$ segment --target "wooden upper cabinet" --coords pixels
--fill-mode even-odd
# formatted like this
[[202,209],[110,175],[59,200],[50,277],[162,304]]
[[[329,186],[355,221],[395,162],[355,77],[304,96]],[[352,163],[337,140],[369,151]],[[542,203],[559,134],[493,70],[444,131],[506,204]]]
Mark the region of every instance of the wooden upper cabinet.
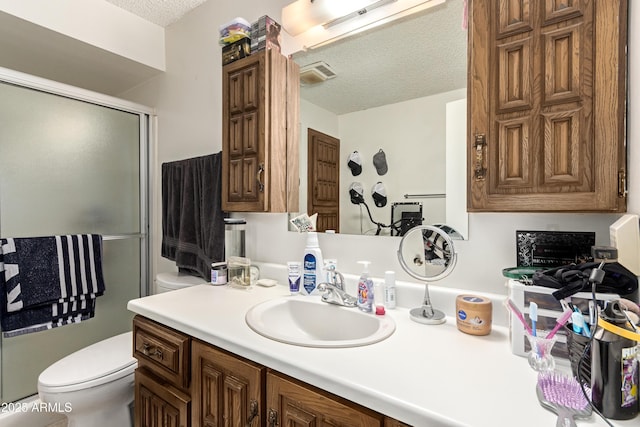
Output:
[[223,159],[222,184],[223,188],[222,207],[223,211],[250,212],[285,212],[298,210],[299,160],[299,69],[296,63],[273,50],[266,50],[234,62],[223,67],[223,134],[222,147]]
[[469,0],[469,66],[468,211],[533,211],[626,212],[626,158],[625,135],[627,12],[627,0]]

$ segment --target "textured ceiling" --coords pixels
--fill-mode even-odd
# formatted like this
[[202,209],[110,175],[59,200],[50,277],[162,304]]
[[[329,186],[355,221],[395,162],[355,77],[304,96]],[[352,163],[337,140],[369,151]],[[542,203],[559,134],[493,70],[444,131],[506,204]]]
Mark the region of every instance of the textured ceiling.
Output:
[[337,77],[319,84],[301,87],[301,98],[338,115],[467,87],[467,31],[461,29],[463,6],[463,0],[449,0],[444,3],[382,27],[341,40],[320,48],[294,54],[295,60],[301,67],[319,61],[324,61],[337,73]]
[[195,8],[207,0],[105,0],[115,5],[160,26],[165,27],[175,22],[191,10]]

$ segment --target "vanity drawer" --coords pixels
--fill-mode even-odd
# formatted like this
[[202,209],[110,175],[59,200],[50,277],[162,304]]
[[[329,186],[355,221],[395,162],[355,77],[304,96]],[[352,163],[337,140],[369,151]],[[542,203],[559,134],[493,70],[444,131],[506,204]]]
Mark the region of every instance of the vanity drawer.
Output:
[[140,316],[136,316],[133,321],[134,349],[133,356],[138,359],[138,368],[146,368],[158,375],[170,381],[175,385],[184,389],[189,387],[190,372],[189,368],[190,358],[190,337],[165,326]]

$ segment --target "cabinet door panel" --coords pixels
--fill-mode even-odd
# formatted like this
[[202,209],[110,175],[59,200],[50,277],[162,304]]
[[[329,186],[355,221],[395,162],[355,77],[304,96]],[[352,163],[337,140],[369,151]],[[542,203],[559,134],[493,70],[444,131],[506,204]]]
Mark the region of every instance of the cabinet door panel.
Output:
[[259,88],[260,82],[260,66],[259,63],[244,70],[243,75],[243,111],[250,111],[259,108],[260,102],[260,92]]
[[243,111],[243,104],[242,77],[242,73],[232,73],[228,78],[228,89],[229,91],[227,103],[228,102],[229,113],[233,114],[237,114]]
[[532,27],[531,18],[531,9],[530,0],[499,0],[498,28],[497,37],[502,38],[525,32],[530,31]]
[[243,129],[242,150],[245,155],[257,154],[259,150],[259,119],[257,114],[255,112],[251,113],[246,113],[243,117]]
[[138,427],[190,427],[190,400],[189,396],[162,380],[150,374],[146,374],[143,369],[138,368],[135,374],[135,425]]
[[502,113],[517,110],[532,108],[532,86],[533,82],[532,71],[532,51],[530,38],[516,41],[499,45],[497,49],[498,51],[499,70],[498,77],[498,95],[499,101],[498,110]]
[[545,105],[557,103],[580,101],[583,90],[588,90],[583,87],[581,80],[583,68],[581,51],[585,49],[583,45],[583,32],[582,24],[571,26],[543,33],[545,54],[544,59],[544,97],[541,102]]
[[194,400],[192,417],[194,427],[200,426],[213,427],[225,426],[250,427],[262,425],[262,387],[264,367],[230,354],[204,343],[193,341],[192,379]]
[[268,419],[269,425],[273,425],[297,427],[380,427],[383,421],[382,416],[370,410],[312,387],[303,384],[275,372],[267,372],[267,395]]
[[558,1],[502,0],[494,2],[471,0],[469,4],[469,117],[467,153],[469,160],[467,207],[469,211],[532,212],[539,211],[622,212],[626,210],[625,86],[626,76],[627,0],[574,0]]

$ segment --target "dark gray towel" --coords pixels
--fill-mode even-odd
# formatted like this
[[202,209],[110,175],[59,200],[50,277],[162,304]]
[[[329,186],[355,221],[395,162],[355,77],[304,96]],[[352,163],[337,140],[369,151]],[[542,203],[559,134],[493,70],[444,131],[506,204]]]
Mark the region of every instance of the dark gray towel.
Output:
[[210,281],[211,263],[224,260],[224,214],[221,207],[222,194],[222,152],[215,154],[177,161],[162,164],[162,240],[161,255],[175,262],[180,270]]

